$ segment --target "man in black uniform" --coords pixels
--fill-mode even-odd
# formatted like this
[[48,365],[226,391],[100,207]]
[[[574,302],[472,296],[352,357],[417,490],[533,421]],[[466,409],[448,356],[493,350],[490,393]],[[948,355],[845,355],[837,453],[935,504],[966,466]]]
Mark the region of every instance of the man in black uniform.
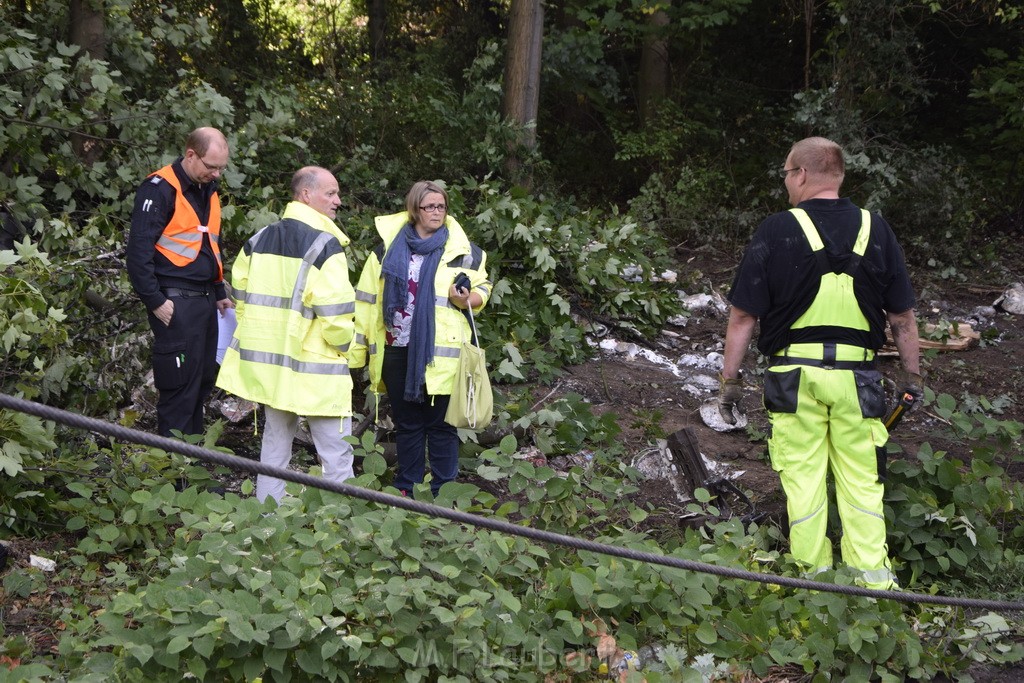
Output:
[[136,194],[127,249],[127,270],[133,287],[147,309],[154,340],[152,351],[154,382],[160,394],[157,406],[158,433],[168,437],[175,429],[183,434],[203,434],[203,405],[215,383],[218,330],[217,314],[235,306],[226,293],[220,249],[220,205],[216,181],[227,165],[230,151],[223,133],[213,128],[198,128],[187,137],[184,156],[151,174],[140,186]]
[[742,393],[739,370],[758,321],[760,326],[757,348],[769,359],[764,381],[764,402],[772,427],[768,450],[787,497],[792,555],[812,574],[832,566],[832,546],[826,535],[828,512],[826,474],[832,472],[843,530],[841,549],[844,562],[860,572],[860,582],[871,588],[894,588],[887,552],[883,504],[884,448],[888,435],[884,425],[885,397],[874,353],[884,345],[886,323],[891,326],[903,370],[899,385],[919,403],[923,394],[914,294],[900,247],[890,226],[880,217],[859,208],[839,194],[845,171],[842,149],[830,140],[814,136],[794,144],[781,171],[793,210],[771,215],[759,226],[743,258],[730,293],[732,306],[726,337],[719,406],[723,420],[734,424]]

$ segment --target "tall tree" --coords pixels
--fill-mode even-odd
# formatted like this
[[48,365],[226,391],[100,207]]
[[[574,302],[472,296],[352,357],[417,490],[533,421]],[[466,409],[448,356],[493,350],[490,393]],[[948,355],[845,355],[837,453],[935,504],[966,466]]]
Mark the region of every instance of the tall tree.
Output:
[[[503,116],[519,125],[521,131],[518,141],[520,147],[531,151],[535,149],[537,140],[536,127],[539,101],[541,60],[543,33],[543,8],[540,0],[512,0],[508,33],[508,44],[504,71]],[[522,165],[518,156],[513,154],[509,156],[509,172],[513,179],[529,184],[529,178],[520,178]]]
[[[69,33],[69,44],[80,46],[91,59],[99,61],[107,60],[107,39],[103,0],[72,0],[70,4]],[[71,134],[72,145],[77,156],[85,166],[90,166],[100,158],[102,148],[95,138],[75,132]],[[85,78],[78,86],[84,94],[92,89],[92,84]]]
[[72,0],[70,4],[69,43],[81,46],[90,57],[97,60],[106,60],[106,31],[103,4],[102,0]]
[[671,64],[669,54],[669,44],[665,29],[670,23],[667,8],[671,8],[671,0],[663,0],[648,16],[641,57],[639,77],[639,110],[641,121],[647,123],[651,118],[659,102],[668,95]]
[[367,26],[369,42],[369,53],[371,62],[377,63],[387,56],[386,45],[387,0],[366,0],[368,19]]

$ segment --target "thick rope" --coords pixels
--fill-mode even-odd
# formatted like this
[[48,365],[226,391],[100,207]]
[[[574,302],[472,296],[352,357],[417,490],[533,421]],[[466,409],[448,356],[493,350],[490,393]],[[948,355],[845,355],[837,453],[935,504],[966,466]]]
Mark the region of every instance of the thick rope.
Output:
[[128,442],[138,443],[236,469],[269,476],[429,516],[441,518],[532,540],[641,562],[735,579],[793,588],[891,600],[907,603],[931,604],[999,611],[1024,611],[1024,603],[1005,601],[918,594],[900,591],[870,589],[858,586],[831,584],[806,579],[771,575],[660,555],[649,552],[619,547],[518,525],[503,520],[493,519],[343,483],[338,483],[292,470],[267,466],[260,462],[218,452],[174,439],[151,434],[0,393],[0,406]]

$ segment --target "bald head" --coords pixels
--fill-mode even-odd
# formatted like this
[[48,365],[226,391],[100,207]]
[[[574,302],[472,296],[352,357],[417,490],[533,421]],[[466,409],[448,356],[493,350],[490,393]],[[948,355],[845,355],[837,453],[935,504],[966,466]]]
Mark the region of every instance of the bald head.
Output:
[[788,167],[799,167],[805,169],[810,174],[818,177],[824,182],[833,183],[837,190],[842,184],[845,173],[845,166],[842,148],[836,143],[826,138],[820,137],[809,137],[794,144],[790,151]]
[[333,219],[340,204],[339,187],[337,180],[331,172],[325,168],[313,166],[307,166],[296,171],[292,179],[291,188],[293,200],[307,205],[324,215]]
[[201,127],[192,131],[187,138],[185,144],[185,150],[192,149],[201,157],[206,156],[207,152],[213,147],[222,148],[226,151],[228,147],[226,138],[218,129],[211,127]]
[[788,191],[790,204],[796,207],[800,202],[812,199],[834,199],[839,197],[839,191],[844,178],[845,168],[842,150],[836,142],[820,137],[810,137],[795,143],[787,156],[784,167],[784,183]]

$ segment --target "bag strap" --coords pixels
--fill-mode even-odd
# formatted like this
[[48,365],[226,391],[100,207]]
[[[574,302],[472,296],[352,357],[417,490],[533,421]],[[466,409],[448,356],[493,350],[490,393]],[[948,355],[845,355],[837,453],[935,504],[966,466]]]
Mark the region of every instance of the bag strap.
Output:
[[479,347],[477,332],[471,306],[469,306],[465,309],[463,309],[463,313],[467,318],[471,326],[472,338],[472,345]]

